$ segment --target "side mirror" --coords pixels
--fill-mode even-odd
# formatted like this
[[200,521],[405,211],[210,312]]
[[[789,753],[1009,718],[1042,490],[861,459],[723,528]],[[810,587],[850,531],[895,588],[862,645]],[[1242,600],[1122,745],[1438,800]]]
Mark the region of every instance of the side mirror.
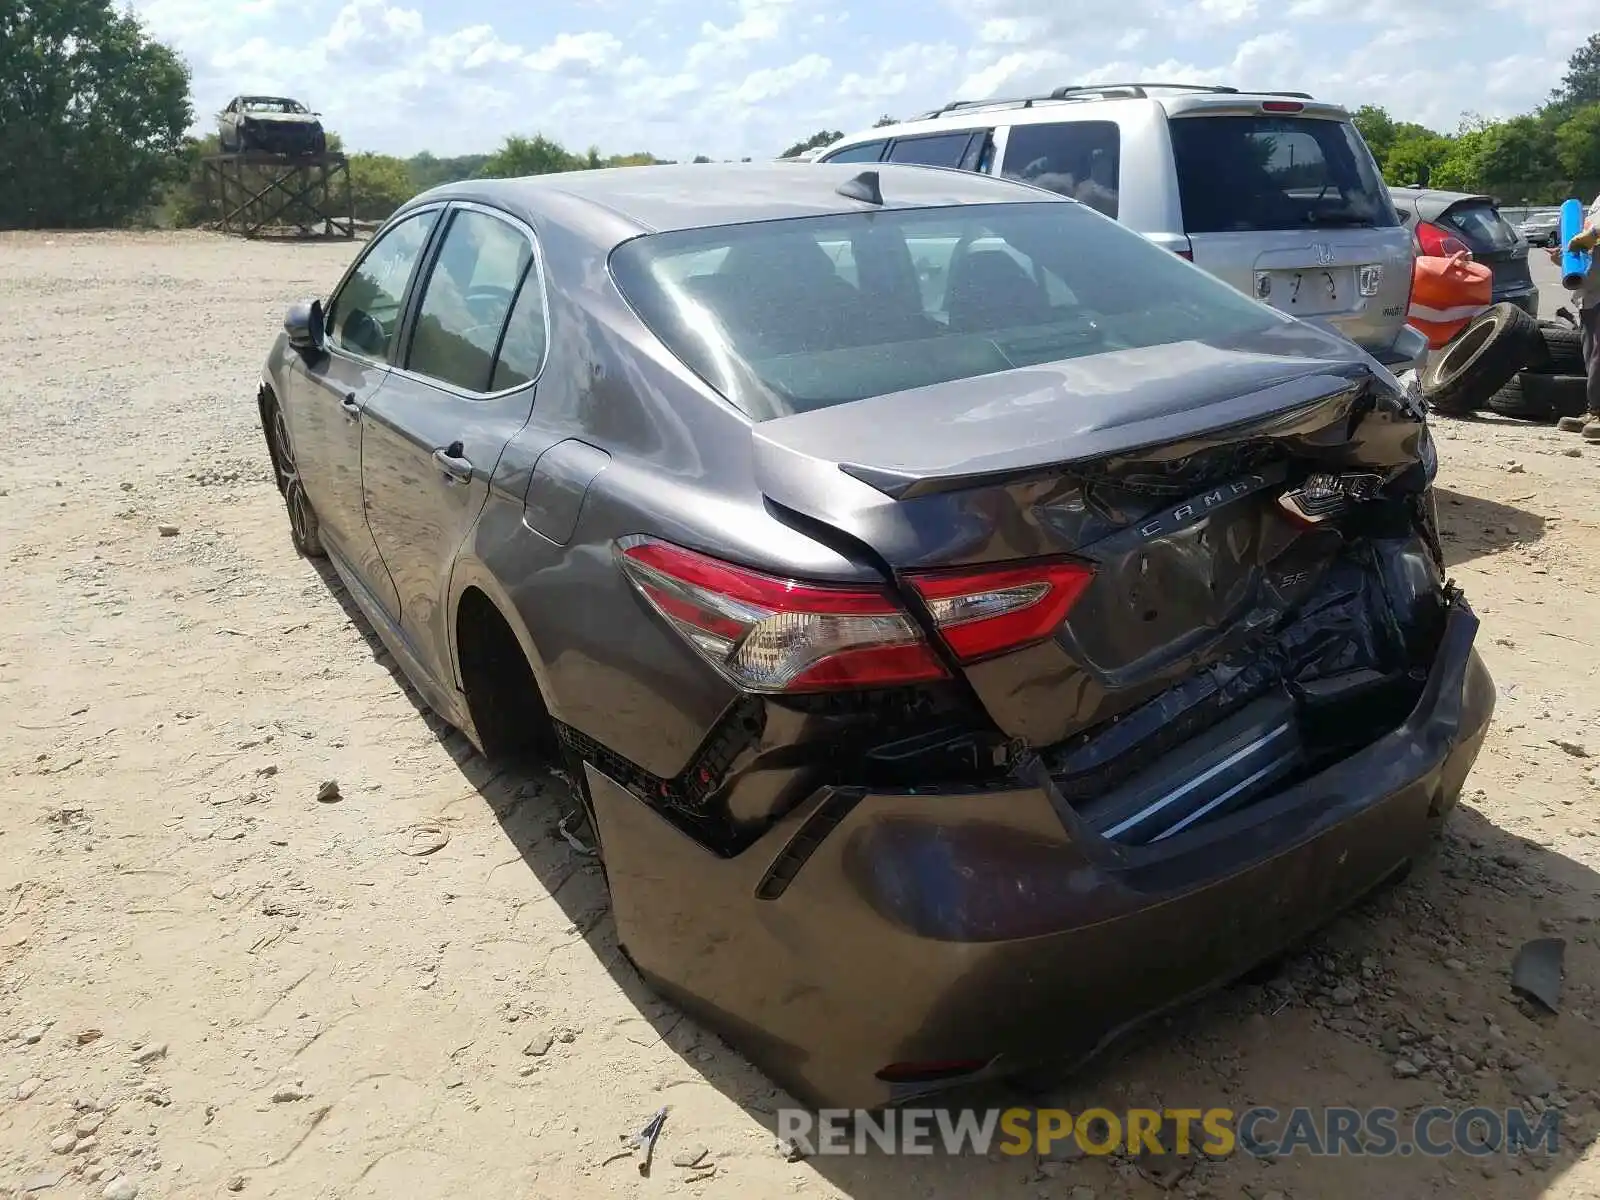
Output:
[[302,354],[319,354],[324,350],[325,334],[323,309],[320,300],[296,302],[290,306],[284,319],[283,327],[290,346]]

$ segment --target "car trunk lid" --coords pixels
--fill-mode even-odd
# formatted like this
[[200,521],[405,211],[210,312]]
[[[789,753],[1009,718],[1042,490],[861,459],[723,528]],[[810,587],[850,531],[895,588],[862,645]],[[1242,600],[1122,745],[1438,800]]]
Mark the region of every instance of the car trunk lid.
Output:
[[[1256,352],[1190,343],[1113,353],[902,392],[763,422],[753,427],[756,481],[770,501],[817,523],[819,536],[848,542],[898,581],[909,606],[930,624],[914,578],[926,572],[1069,559],[1092,568],[1093,577],[1059,625],[1041,641],[957,667],[1001,733],[1035,746],[1053,745],[1148,700],[1184,677],[1228,657],[1312,596],[1344,544],[1333,523],[1306,520],[1284,507],[1284,496],[1315,474],[1380,488],[1413,469],[1428,456],[1426,428],[1385,374],[1324,335],[1288,323],[1263,338]],[[1290,352],[1309,343],[1329,352],[1323,357]]]

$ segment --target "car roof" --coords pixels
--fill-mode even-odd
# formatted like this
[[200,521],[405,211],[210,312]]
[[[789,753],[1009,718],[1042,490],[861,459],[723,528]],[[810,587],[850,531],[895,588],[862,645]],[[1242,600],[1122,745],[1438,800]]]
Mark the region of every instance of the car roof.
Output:
[[[1346,108],[1301,93],[1212,89],[1198,85],[1136,84],[1132,85],[1104,85],[1104,90],[1077,89],[1075,95],[1018,97],[954,103],[912,119],[853,133],[823,148],[822,154],[849,145],[890,138],[947,132],[954,133],[973,128],[1051,123],[1066,120],[1116,119],[1119,115],[1158,108],[1169,117],[1200,115],[1259,115],[1264,102],[1300,104],[1298,111],[1271,115],[1343,121],[1351,119]],[[1146,89],[1167,91],[1152,96]]]
[[[418,197],[412,204],[447,199],[485,202],[538,222],[542,216],[558,216],[570,225],[582,224],[586,212],[590,234],[618,242],[639,234],[792,218],[964,204],[1073,201],[1032,185],[959,170],[903,164],[810,164],[788,161],[771,163],[673,164],[609,168],[505,179],[472,180],[436,188]],[[880,206],[839,195],[839,186],[869,170],[878,173],[884,204]]]
[[1398,196],[1419,203],[1438,206],[1442,209],[1466,201],[1477,201],[1486,202],[1498,207],[1498,203],[1493,197],[1486,194],[1457,192],[1437,189],[1412,187],[1390,187],[1391,196]]

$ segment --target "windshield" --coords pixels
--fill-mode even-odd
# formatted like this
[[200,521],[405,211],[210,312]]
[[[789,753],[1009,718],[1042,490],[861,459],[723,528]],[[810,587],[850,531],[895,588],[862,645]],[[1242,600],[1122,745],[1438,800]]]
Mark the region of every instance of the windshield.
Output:
[[307,112],[306,108],[298,102],[291,99],[275,98],[249,98],[244,101],[243,107],[248,111],[262,112],[303,114]]
[[647,325],[682,361],[738,407],[757,420],[1058,360],[1187,341],[1220,341],[1267,329],[1287,320],[1116,223],[1075,202],[1058,201],[841,214],[644,235],[617,248],[610,261],[616,284]]
[[1365,144],[1349,123],[1329,119],[1227,116],[1223,117],[1182,117],[1169,122],[1186,231],[1191,234],[1245,231],[1273,231],[1346,226],[1395,227],[1400,221]]

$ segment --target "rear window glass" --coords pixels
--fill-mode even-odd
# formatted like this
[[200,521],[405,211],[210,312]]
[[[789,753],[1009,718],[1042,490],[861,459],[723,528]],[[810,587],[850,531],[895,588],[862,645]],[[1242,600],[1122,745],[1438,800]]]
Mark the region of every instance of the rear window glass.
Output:
[[734,404],[757,420],[1053,361],[1189,341],[1222,342],[1285,322],[1239,292],[1080,204],[1045,202],[841,214],[644,235],[620,246],[611,257],[614,280],[641,318],[683,362]]
[[1504,249],[1514,246],[1517,240],[1515,231],[1490,204],[1478,202],[1458,205],[1449,211],[1448,219],[1468,236],[1469,240],[1481,248]]
[[1186,231],[1192,234],[1348,226],[1391,227],[1399,223],[1389,195],[1364,144],[1349,123],[1325,119],[1230,116],[1176,118],[1169,123]]
[[892,146],[888,157],[889,161],[908,164],[940,166],[954,168],[962,163],[972,136],[970,132],[963,131],[959,133],[899,139]]
[[880,140],[846,148],[825,157],[819,161],[840,163],[861,162],[875,162],[880,160],[886,141]]
[[1087,204],[1110,217],[1118,216],[1120,141],[1120,129],[1114,122],[1082,121],[1012,126],[1008,137],[1001,174],[1049,189]]

